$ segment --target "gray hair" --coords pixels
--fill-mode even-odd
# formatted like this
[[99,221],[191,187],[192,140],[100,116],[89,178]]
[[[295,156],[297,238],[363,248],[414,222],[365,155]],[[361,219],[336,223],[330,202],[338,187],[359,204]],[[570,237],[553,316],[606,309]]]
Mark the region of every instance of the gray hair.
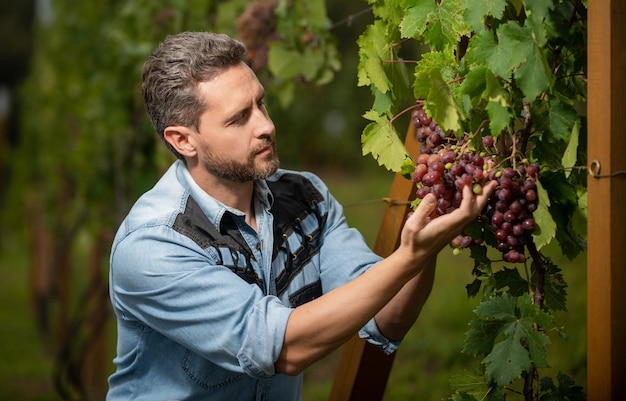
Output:
[[180,159],[185,160],[164,138],[164,131],[167,126],[178,125],[198,129],[200,118],[206,107],[196,90],[199,83],[212,79],[228,68],[243,61],[247,50],[242,43],[226,35],[207,32],[184,32],[168,36],[151,54],[144,63],[142,91],[147,112],[155,129],[168,148]]

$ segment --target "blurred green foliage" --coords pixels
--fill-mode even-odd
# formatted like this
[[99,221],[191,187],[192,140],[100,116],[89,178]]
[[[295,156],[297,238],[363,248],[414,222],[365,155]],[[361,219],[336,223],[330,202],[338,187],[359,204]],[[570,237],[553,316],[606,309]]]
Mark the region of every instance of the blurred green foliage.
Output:
[[[51,298],[47,311],[52,318],[62,315],[65,320],[58,325],[81,324],[82,295],[90,289],[88,267],[101,270],[101,280],[107,272],[106,254],[94,262],[90,251],[108,244],[100,244],[102,231],[113,230],[138,195],[153,184],[164,167],[173,159],[158,142],[144,113],[140,92],[141,66],[148,52],[169,33],[185,30],[216,30],[236,35],[235,20],[249,1],[181,0],[104,0],[97,2],[58,1],[37,3],[53,5],[33,22],[34,1],[3,2],[0,35],[11,45],[0,48],[1,84],[20,89],[15,95],[12,110],[13,124],[0,130],[0,231],[0,271],[7,287],[0,294],[0,337],[0,400],[49,401],[60,399],[52,383],[58,343],[41,333],[33,306],[31,265],[39,257],[32,222],[37,219],[53,235],[54,249],[48,256],[53,267],[67,269],[50,271],[53,281],[70,280],[70,287],[49,287],[50,295],[68,297],[67,305]],[[267,103],[276,126],[283,167],[314,170],[327,180],[331,189],[345,205],[349,221],[362,231],[372,245],[384,204],[376,200],[388,193],[391,175],[382,171],[371,157],[362,157],[360,136],[366,122],[361,116],[372,102],[368,89],[357,86],[358,50],[356,40],[372,19],[367,2],[360,0],[327,0],[326,4],[329,20],[315,27],[321,35],[326,28],[337,38],[336,53],[341,66],[329,83],[322,86],[296,79],[285,93],[285,83],[271,81],[267,72],[258,73],[266,87],[277,90]],[[462,295],[469,268],[457,280],[456,273],[446,266],[442,285],[438,284],[420,322],[406,342],[395,364],[387,399],[438,399],[450,393],[445,385],[449,367],[457,364],[470,306]],[[313,367],[306,378],[305,401],[326,399],[333,374],[336,355]],[[104,369],[110,373],[115,328],[107,327],[109,347]],[[585,348],[576,348],[574,363],[581,367]],[[584,332],[584,321],[575,321],[576,332]],[[452,291],[463,298],[451,300]],[[58,265],[67,261],[72,269]]]

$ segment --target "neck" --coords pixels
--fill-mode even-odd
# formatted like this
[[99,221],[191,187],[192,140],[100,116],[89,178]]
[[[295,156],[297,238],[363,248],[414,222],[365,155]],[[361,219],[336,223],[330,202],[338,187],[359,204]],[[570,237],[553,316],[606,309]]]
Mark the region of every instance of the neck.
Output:
[[250,181],[241,183],[222,179],[213,175],[199,174],[197,170],[190,170],[191,176],[198,185],[209,195],[225,205],[243,212],[246,216],[246,222],[256,230],[256,223],[253,198],[254,186],[254,182]]

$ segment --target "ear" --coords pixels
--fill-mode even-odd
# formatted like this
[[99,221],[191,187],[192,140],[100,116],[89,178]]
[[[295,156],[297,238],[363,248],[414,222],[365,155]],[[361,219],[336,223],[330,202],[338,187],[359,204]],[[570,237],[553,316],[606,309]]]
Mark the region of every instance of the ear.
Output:
[[178,152],[185,157],[193,157],[198,153],[191,137],[193,133],[188,127],[180,126],[167,126],[164,131],[164,139]]

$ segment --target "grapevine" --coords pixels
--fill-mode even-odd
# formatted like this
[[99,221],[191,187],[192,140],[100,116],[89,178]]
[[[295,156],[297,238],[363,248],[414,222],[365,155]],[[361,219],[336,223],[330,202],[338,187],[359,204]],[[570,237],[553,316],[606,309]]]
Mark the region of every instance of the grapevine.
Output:
[[[420,105],[412,114],[411,122],[416,129],[416,139],[422,144],[412,177],[417,186],[416,197],[422,200],[428,193],[433,193],[437,199],[436,215],[444,215],[458,207],[462,199],[462,188],[469,184],[475,194],[482,193],[482,185],[488,180],[496,180],[499,184],[479,218],[490,228],[490,232],[481,234],[492,235],[494,246],[502,253],[504,261],[514,263],[524,262],[526,258],[524,249],[536,227],[532,214],[537,208],[538,199],[536,181],[539,177],[539,166],[514,152],[502,152],[491,135],[484,136],[465,134],[460,138],[450,133],[446,134]],[[483,243],[484,237],[474,238],[469,235],[461,235],[453,240],[452,245],[456,250]]]
[[[437,198],[435,218],[453,210],[460,205],[461,189],[468,185],[479,194],[487,181],[498,181],[482,214],[449,244],[456,255],[467,248],[474,263],[472,271],[475,280],[466,286],[468,297],[483,295],[467,333],[463,352],[478,359],[480,372],[465,372],[472,384],[460,383],[451,400],[503,399],[520,395],[524,400],[585,399],[582,388],[564,373],[557,373],[557,384],[543,370],[549,366],[547,349],[551,333],[561,333],[552,311],[566,311],[566,286],[561,271],[543,251],[548,244],[558,243],[563,254],[572,259],[585,249],[585,225],[586,179],[574,169],[587,158],[578,136],[585,135],[586,67],[586,2],[581,0],[498,0],[487,2],[464,0],[420,0],[395,3],[372,0],[375,19],[358,40],[360,49],[359,84],[370,88],[375,100],[371,109],[363,115],[369,122],[362,134],[363,154],[371,154],[380,165],[411,179],[415,184],[415,206],[430,192]],[[409,110],[420,150],[417,154],[408,154],[394,126]],[[413,59],[411,49],[416,42],[421,50]]]

